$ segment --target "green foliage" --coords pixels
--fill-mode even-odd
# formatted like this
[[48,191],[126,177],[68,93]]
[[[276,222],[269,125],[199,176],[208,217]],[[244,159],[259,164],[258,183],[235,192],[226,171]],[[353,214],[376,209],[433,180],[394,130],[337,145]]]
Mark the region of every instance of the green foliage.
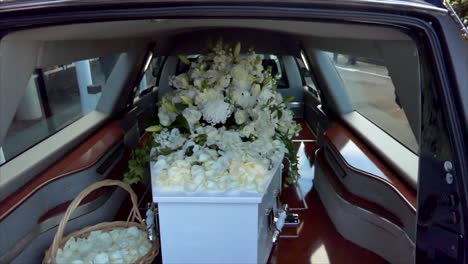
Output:
[[179,114],[176,118],[174,122],[171,124],[170,129],[175,128],[177,128],[182,131],[180,132],[185,132],[190,133],[190,127],[187,120],[186,119],[182,114]]
[[145,129],[146,132],[159,132],[164,128],[160,125],[152,125],[154,126],[150,126]]
[[208,136],[205,134],[199,134],[201,135],[197,135],[193,140],[196,144],[200,145],[204,145],[206,143]]
[[299,179],[298,159],[297,156],[295,146],[292,140],[293,139],[289,139],[285,136],[280,136],[280,140],[282,141],[285,146],[287,150],[286,158],[288,159],[289,163],[289,171],[287,179],[286,177],[286,182],[289,184],[296,183]]
[[467,25],[468,23],[468,0],[446,0],[446,2],[448,2],[452,5],[456,12],[458,14],[462,21],[464,21],[465,25]]
[[178,112],[182,112],[184,110],[188,107],[188,105],[184,103],[177,103],[176,102],[175,107]]
[[179,60],[183,63],[187,65],[190,65],[191,64],[190,60],[186,57],[182,55],[178,55]]
[[135,184],[143,181],[149,177],[149,163],[151,159],[150,151],[153,145],[147,140],[142,143],[142,145],[132,151],[132,157],[128,164],[128,171],[124,175],[123,181],[129,184]]
[[289,96],[285,98],[283,102],[285,104],[289,103],[294,101],[295,97],[293,96]]

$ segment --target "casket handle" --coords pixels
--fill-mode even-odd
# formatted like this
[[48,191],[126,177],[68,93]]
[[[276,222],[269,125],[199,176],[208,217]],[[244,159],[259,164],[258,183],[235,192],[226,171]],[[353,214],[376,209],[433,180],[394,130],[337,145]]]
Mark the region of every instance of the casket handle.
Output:
[[268,219],[268,229],[272,237],[272,242],[275,243],[279,237],[280,231],[277,227],[276,224],[277,219],[278,219],[275,215],[273,208],[273,207],[266,210],[266,214]]

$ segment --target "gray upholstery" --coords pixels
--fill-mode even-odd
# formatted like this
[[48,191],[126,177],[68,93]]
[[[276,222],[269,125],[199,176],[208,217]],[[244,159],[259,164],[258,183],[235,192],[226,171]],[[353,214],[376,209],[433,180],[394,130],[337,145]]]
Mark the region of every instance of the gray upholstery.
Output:
[[[115,214],[120,208],[120,206],[126,197],[128,197],[126,192],[120,189],[116,189],[104,204],[103,204],[96,210],[82,216],[73,219],[68,222],[65,232],[66,233],[99,223],[112,221]],[[41,263],[45,251],[49,248],[56,233],[58,225],[57,226],[42,233],[29,244],[21,252],[10,264]]]
[[[109,170],[102,175],[98,174],[95,170],[112,154],[112,150],[95,165],[76,174],[72,174],[56,181],[54,181],[40,189],[36,192],[17,209],[12,212],[8,217],[1,221],[0,228],[0,256],[5,254],[22,238],[37,227],[39,218],[49,210],[66,201],[71,200],[83,189],[92,183],[107,178]],[[117,162],[123,157],[123,150],[122,145],[117,145],[112,149],[120,153],[115,160],[111,167],[115,166]]]
[[[337,194],[328,180],[322,169],[318,166],[315,170],[314,185],[325,208],[330,218],[338,231],[342,236],[356,244],[369,250],[379,255],[391,263],[400,264],[407,264],[414,263],[414,254],[415,248],[414,244],[409,238],[404,231],[397,226],[383,218],[364,209],[356,206],[346,201]],[[360,260],[353,260],[358,263]]]
[[316,50],[311,46],[306,46],[306,51],[309,56],[311,66],[314,70],[318,85],[323,88],[321,90],[323,97],[323,101],[325,101],[327,110],[336,113],[346,113],[353,110],[349,96],[346,92],[343,82],[338,74],[329,57],[323,52]]
[[339,160],[331,157],[333,151],[326,149],[325,155],[332,166],[337,166],[345,173],[346,177],[338,177],[347,190],[359,197],[363,198],[368,201],[370,201],[387,210],[398,217],[404,224],[404,230],[409,238],[414,242],[416,241],[416,213],[415,209],[402,199],[396,191],[388,185],[378,181],[374,180],[368,176],[358,172],[349,169],[343,164],[332,164],[332,161]]
[[282,94],[283,97],[292,96],[294,97],[294,101],[292,105],[288,105],[294,112],[295,117],[301,118],[303,117],[304,107],[303,101],[304,93],[301,73],[296,61],[295,57],[291,56],[282,56],[281,58],[284,64],[284,68],[286,72],[286,75],[288,79],[288,89],[281,89],[277,90]]
[[[328,79],[326,85],[330,89],[323,95],[331,102],[338,102],[338,105],[347,105],[345,92],[340,82],[335,80],[335,73],[332,72],[334,67],[327,62],[328,56],[315,50],[321,50],[352,55],[359,57],[365,57],[383,61],[388,70],[403,109],[416,139],[419,142],[421,105],[420,100],[421,89],[418,51],[415,43],[412,39],[390,40],[367,39],[337,38],[329,38],[307,37],[303,39],[307,51],[313,63],[318,71],[318,77],[320,80],[322,74]],[[340,115],[348,113],[355,109],[351,107],[341,107],[336,109]],[[334,104],[331,110],[334,110]]]
[[36,58],[38,53],[38,42],[32,41],[27,42],[19,41],[12,41],[2,40],[0,43],[0,122],[0,147],[2,144],[3,140],[6,136],[10,124],[26,90],[29,79],[35,67]]
[[415,43],[412,41],[387,41],[384,45],[380,45],[381,50],[385,64],[388,70],[393,83],[401,105],[404,110],[406,118],[407,118],[417,142],[419,143],[421,122],[421,78],[419,58],[419,53]]
[[167,93],[172,91],[172,87],[169,84],[169,79],[176,71],[177,64],[179,59],[175,56],[169,56],[167,58],[163,68],[159,82],[158,91],[158,100],[162,98]]

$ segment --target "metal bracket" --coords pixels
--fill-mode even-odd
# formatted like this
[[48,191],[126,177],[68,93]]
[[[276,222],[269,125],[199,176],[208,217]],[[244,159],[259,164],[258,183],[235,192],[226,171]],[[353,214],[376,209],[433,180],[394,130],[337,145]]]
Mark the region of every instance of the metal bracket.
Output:
[[147,205],[146,212],[146,219],[145,219],[147,234],[149,240],[151,241],[155,241],[158,235],[157,232],[158,232],[157,227],[158,229],[158,219],[157,215],[158,213],[156,208],[155,207],[154,203],[149,202]]
[[443,1],[444,4],[449,12],[450,15],[459,26],[461,31],[461,36],[462,36],[464,40],[468,40],[468,28],[461,19],[456,12],[452,5],[447,1]]

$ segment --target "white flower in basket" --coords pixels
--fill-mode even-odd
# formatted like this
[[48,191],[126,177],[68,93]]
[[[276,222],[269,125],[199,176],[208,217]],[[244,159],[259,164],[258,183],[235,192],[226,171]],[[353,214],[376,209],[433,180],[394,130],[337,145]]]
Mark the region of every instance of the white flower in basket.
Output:
[[[139,212],[136,195],[128,184],[114,180],[104,180],[93,184],[82,191],[71,203],[65,213],[59,225],[51,247],[46,252],[43,263],[61,264],[62,263],[67,264],[72,263],[76,264],[87,263],[150,263],[159,254],[159,245],[157,241],[152,242],[148,240],[147,236],[146,227]],[[87,227],[63,237],[65,226],[73,212],[87,195],[96,190],[106,186],[117,186],[127,191],[130,195],[133,207],[126,222],[122,221],[101,223],[93,226]]]

